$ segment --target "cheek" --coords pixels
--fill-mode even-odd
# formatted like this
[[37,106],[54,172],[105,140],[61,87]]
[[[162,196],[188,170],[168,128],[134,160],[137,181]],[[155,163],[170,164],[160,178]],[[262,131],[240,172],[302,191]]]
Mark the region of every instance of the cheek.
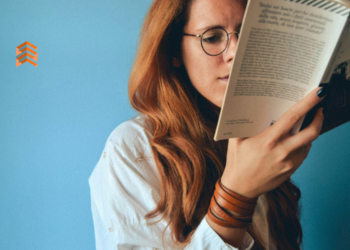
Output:
[[218,73],[222,67],[222,58],[219,56],[211,57],[204,53],[200,45],[195,47],[190,43],[186,44],[182,44],[182,60],[192,84],[196,88],[198,92],[202,95],[208,100],[213,103],[217,106],[221,107],[226,87],[226,84],[218,79],[219,75]]
[[207,96],[207,92],[209,93],[214,86],[214,80],[211,72],[212,68],[207,65],[198,65],[198,67],[195,67],[189,75],[191,81],[194,86],[202,95]]
[[217,65],[205,63],[203,61],[193,65],[194,67],[190,70],[189,77],[193,85],[201,95],[214,104],[219,107],[221,107],[225,92],[226,88],[226,83],[218,79],[217,74]]
[[189,77],[192,83],[197,89],[204,85],[208,85],[213,79],[213,72],[215,72],[215,64],[216,58],[208,58],[209,56],[204,53],[200,45],[201,44],[195,44],[190,42],[182,45],[182,54],[183,62]]
[[204,60],[202,53],[202,48],[201,50],[200,44],[194,42],[198,42],[196,38],[191,38],[193,39],[187,39],[185,44],[185,42],[182,43],[182,56],[183,62],[187,72],[190,77],[191,78],[197,75],[202,70],[203,66],[201,62]]

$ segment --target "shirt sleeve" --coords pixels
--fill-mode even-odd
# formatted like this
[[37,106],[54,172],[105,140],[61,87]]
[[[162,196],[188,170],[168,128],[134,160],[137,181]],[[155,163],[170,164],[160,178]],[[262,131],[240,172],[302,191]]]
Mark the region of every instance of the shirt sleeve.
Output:
[[[126,122],[113,131],[107,141],[102,154],[89,180],[91,195],[91,205],[95,232],[96,250],[106,250],[115,249],[119,250],[136,249],[142,250],[163,249],[182,249],[175,245],[171,238],[171,233],[166,221],[162,220],[155,224],[151,224],[159,218],[145,220],[144,216],[155,208],[160,198],[160,185],[158,172],[152,156],[150,145],[151,134],[140,125]],[[237,249],[224,242],[209,225],[205,216],[196,230],[189,245],[184,248],[186,250],[194,249],[211,250],[233,250]],[[247,232],[241,249],[249,250],[255,242]],[[165,228],[164,239],[162,237]]]
[[[185,249],[186,250],[193,249],[205,249],[209,250],[213,249],[232,250],[238,250],[238,248],[236,248],[223,241],[218,235],[210,226],[207,221],[207,217],[204,217],[196,231],[191,242]],[[241,246],[240,250],[250,250],[255,242],[248,232],[246,232],[243,242],[242,246]]]

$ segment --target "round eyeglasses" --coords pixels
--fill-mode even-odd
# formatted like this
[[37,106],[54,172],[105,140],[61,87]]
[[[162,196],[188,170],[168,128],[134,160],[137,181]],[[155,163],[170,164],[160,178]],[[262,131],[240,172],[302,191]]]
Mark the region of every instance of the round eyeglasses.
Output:
[[198,35],[183,33],[183,35],[189,36],[200,37],[201,39],[201,46],[205,53],[211,56],[216,56],[222,54],[226,49],[228,45],[229,39],[229,35],[234,34],[232,33],[237,34],[237,39],[239,36],[239,32],[234,31],[229,33],[224,29],[222,28],[213,28],[206,30],[202,35]]

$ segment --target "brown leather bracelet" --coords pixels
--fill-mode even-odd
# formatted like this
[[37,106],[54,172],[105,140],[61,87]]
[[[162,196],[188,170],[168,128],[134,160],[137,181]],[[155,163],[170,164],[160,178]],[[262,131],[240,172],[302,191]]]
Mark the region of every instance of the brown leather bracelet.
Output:
[[248,212],[254,211],[256,204],[253,204],[245,203],[231,196],[225,191],[219,187],[214,190],[220,195],[220,196],[233,205],[241,209],[241,210],[245,210]]
[[253,204],[257,204],[258,197],[256,198],[249,198],[241,195],[229,189],[221,183],[221,178],[219,178],[218,183],[220,187],[232,196],[241,201],[246,203]]
[[217,190],[214,191],[214,196],[216,200],[220,207],[231,211],[238,214],[242,216],[252,216],[254,212],[254,210],[249,210],[242,208],[239,207],[231,203],[221,196],[219,194]]
[[250,211],[254,211],[256,204],[246,203],[237,199],[235,199],[237,198],[230,195],[230,194],[223,189],[221,187],[218,182],[217,181],[216,186],[215,184],[216,190],[219,194],[221,196],[226,200],[232,204],[242,209],[244,209]]
[[249,220],[243,220],[236,218],[234,218],[232,217],[223,210],[220,207],[216,202],[215,197],[213,196],[211,201],[210,208],[219,216],[227,222],[234,226],[234,227],[241,228],[247,228],[252,221],[251,217]]
[[231,225],[231,224],[216,217],[212,211],[210,207],[209,206],[208,212],[207,214],[210,219],[211,220],[215,223],[221,226],[229,228],[233,228],[236,226]]

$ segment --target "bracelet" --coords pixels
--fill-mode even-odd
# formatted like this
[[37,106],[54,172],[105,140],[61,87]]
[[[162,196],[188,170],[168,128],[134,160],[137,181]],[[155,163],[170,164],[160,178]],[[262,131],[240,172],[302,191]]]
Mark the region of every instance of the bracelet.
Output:
[[243,216],[251,216],[254,212],[255,211],[248,210],[237,206],[231,203],[221,196],[220,195],[216,189],[214,192],[214,197],[215,197],[218,204],[220,204],[220,206],[235,213],[239,214]]
[[[252,215],[253,217],[255,206],[256,208],[258,198],[249,198],[236,193],[224,186],[221,182],[221,178],[220,177],[215,186],[215,190],[211,200],[207,215],[213,222],[224,227],[233,228],[247,228],[252,221]],[[232,215],[229,211],[239,214],[240,216]]]
[[210,219],[211,220],[215,223],[221,226],[229,228],[234,228],[234,226],[225,221],[218,218],[214,215],[210,207],[209,206],[208,212],[207,214]]
[[237,199],[229,194],[224,190],[223,190],[217,183],[215,192],[216,192],[222,197],[230,203],[242,209],[246,210],[251,211],[255,209],[256,204],[254,204],[246,203]]
[[210,208],[219,216],[228,223],[237,228],[246,228],[249,224],[251,221],[251,217],[247,220],[238,219],[238,217],[233,217],[224,211],[216,202],[214,197],[212,197]]

